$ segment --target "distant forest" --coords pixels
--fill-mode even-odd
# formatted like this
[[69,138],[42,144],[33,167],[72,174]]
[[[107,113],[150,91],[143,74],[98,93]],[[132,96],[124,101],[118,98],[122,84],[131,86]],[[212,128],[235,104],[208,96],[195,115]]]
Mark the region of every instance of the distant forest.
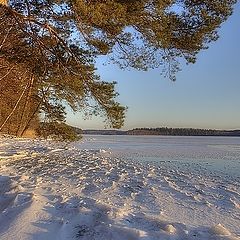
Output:
[[220,130],[204,129],[184,128],[174,128],[163,127],[159,128],[137,128],[130,130],[125,131],[115,130],[83,130],[82,133],[85,134],[91,134],[96,135],[94,134],[101,135],[160,135],[181,136],[240,136],[240,130]]

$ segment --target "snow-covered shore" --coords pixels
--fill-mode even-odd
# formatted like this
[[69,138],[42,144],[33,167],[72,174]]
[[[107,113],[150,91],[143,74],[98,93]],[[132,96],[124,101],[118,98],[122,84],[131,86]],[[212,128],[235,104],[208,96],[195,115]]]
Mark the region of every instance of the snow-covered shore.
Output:
[[240,183],[232,181],[225,182],[219,178],[204,176],[156,166],[138,164],[113,157],[107,152],[102,150],[78,149],[71,146],[64,147],[60,144],[41,140],[34,140],[0,137],[0,240],[32,239],[49,240],[73,239],[94,240],[138,240],[163,240],[167,239],[184,240],[232,240],[240,239]]

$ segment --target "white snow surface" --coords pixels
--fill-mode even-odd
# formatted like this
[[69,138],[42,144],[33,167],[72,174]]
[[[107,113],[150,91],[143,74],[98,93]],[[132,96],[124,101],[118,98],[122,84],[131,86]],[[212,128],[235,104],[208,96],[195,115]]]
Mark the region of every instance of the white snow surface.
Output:
[[86,149],[80,149],[50,141],[11,138],[2,136],[0,140],[0,240],[36,239],[43,240],[64,240],[70,239],[93,240],[213,240],[235,240],[240,239],[240,182],[223,179],[219,177],[209,176],[158,166],[127,161],[113,156],[103,149],[96,150]]

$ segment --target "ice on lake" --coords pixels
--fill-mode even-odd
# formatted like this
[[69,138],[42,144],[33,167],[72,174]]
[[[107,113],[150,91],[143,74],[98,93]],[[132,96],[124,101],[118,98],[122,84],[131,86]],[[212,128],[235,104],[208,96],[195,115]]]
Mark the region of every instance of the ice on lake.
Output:
[[67,240],[71,239],[78,240],[184,240],[240,240],[240,208],[239,153],[240,138],[194,137],[163,137],[141,136],[91,136],[87,135],[80,141],[69,145],[48,141],[40,140],[0,138],[0,240],[14,239],[35,240]]
[[240,138],[236,137],[205,137],[199,136],[195,137],[185,136],[187,137],[177,136],[121,136],[111,135],[107,136],[97,135],[85,135],[84,139],[81,143],[81,148],[83,147],[95,149],[108,149],[115,156],[119,156],[125,159],[155,164],[156,165],[171,165],[171,167],[186,168],[186,166],[193,171],[200,167],[202,171],[208,171],[211,173],[227,175],[230,177],[240,178]]

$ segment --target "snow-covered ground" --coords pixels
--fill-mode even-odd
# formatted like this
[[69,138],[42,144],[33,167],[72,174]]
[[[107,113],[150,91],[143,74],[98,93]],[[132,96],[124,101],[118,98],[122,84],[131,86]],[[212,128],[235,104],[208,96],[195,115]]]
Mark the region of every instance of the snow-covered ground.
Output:
[[72,145],[66,146],[62,144],[41,140],[34,140],[0,137],[0,240],[36,239],[45,240],[77,239],[88,240],[186,240],[233,240],[240,239],[240,181],[214,176],[163,166],[132,162],[115,157],[108,152],[100,149],[81,149]]

